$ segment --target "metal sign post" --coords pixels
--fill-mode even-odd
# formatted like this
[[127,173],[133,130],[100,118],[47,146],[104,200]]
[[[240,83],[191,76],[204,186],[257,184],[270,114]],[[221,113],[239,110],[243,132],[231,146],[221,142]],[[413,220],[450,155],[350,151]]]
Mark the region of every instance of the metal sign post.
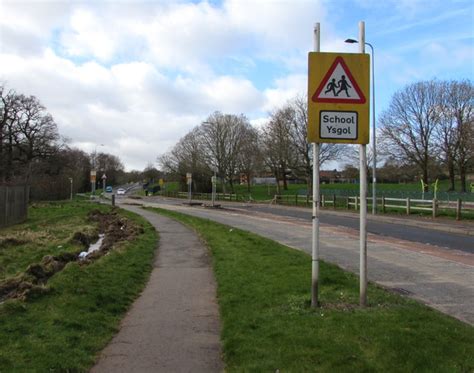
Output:
[[308,141],[312,143],[313,155],[313,198],[312,231],[312,293],[311,304],[313,308],[318,306],[319,256],[319,201],[320,197],[319,162],[320,143],[338,143],[359,144],[360,160],[360,306],[366,306],[367,272],[367,246],[366,242],[367,234],[367,180],[366,145],[369,141],[369,99],[370,95],[369,84],[370,58],[365,53],[365,22],[359,22],[359,43],[360,49],[358,54],[340,53],[320,53],[320,24],[316,24],[314,30],[314,52],[309,52],[308,61]]
[[[312,280],[311,303],[311,307],[316,308],[318,305],[319,265],[319,197],[320,193],[319,166],[319,153],[320,147],[318,142],[312,142],[313,160],[313,192],[312,201],[313,199],[312,208]],[[314,50],[319,53],[320,49],[320,23],[316,23],[314,29],[313,35],[314,45]]]
[[96,172],[95,170],[91,170],[90,174],[91,190],[92,195],[95,195],[96,183]]
[[[360,147],[360,306],[366,306],[367,300],[367,166],[366,147],[366,143],[363,143],[359,145]],[[359,24],[359,52],[364,55],[365,52],[365,23],[361,21]],[[367,118],[367,126],[369,129],[369,123]],[[368,136],[368,130],[367,132],[367,138]]]
[[214,208],[215,204],[216,190],[216,186],[217,180],[216,173],[214,170],[214,174],[211,179],[212,185],[212,205]]

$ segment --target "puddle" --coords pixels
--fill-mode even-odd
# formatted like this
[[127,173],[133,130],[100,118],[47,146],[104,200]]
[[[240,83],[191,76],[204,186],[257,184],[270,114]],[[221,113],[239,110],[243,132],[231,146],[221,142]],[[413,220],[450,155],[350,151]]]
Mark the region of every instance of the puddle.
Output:
[[79,254],[79,259],[84,259],[92,253],[99,250],[105,237],[105,234],[99,234],[99,238],[98,241],[93,244],[90,245],[87,251],[84,251]]

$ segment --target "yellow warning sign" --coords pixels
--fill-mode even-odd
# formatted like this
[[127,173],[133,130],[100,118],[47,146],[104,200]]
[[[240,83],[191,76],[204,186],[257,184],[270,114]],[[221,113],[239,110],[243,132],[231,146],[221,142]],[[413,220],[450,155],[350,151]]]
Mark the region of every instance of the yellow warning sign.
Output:
[[309,54],[308,71],[308,141],[318,143],[342,143],[365,144],[369,143],[369,72],[370,62],[368,54],[329,53],[312,52]]

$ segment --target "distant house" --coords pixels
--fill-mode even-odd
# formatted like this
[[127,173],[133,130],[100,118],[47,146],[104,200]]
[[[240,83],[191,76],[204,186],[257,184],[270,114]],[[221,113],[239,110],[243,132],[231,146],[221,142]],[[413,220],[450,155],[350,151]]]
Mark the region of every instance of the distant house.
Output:
[[356,183],[358,179],[343,177],[343,173],[335,169],[333,170],[321,170],[320,173],[320,182],[324,184],[327,183]]
[[252,184],[255,185],[276,185],[276,178],[274,177],[255,177],[253,178],[252,179]]

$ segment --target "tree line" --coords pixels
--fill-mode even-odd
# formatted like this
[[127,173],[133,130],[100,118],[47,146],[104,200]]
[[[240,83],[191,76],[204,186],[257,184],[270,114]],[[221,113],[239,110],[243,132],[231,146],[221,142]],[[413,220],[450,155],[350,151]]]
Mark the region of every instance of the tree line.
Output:
[[458,175],[461,182],[461,191],[466,192],[467,173],[474,171],[474,86],[470,80],[456,81],[442,81],[432,80],[414,83],[395,93],[387,110],[383,112],[379,120],[382,153],[389,164],[399,163],[401,167],[414,166],[426,185],[438,174],[447,173],[450,181],[450,190],[455,190],[455,180]]
[[[260,128],[253,127],[245,115],[225,114],[217,111],[179,140],[172,150],[158,157],[158,161],[165,172],[183,181],[187,172],[192,172],[194,187],[198,190],[207,190],[211,189],[210,178],[214,173],[221,181],[224,193],[228,185],[233,192],[235,181],[244,175],[249,191],[252,177],[259,175],[264,176],[273,176],[277,181],[278,193],[280,188],[287,189],[288,177],[300,177],[311,183],[312,161],[311,149],[307,141],[307,100],[301,96],[289,101],[283,106],[270,113],[268,122]],[[344,148],[336,144],[322,144],[320,152],[320,164],[335,159],[343,154]]]
[[[211,190],[210,178],[214,173],[220,178],[225,192],[227,184],[232,192],[235,181],[244,175],[249,189],[252,176],[273,176],[277,181],[278,194],[281,188],[287,189],[288,178],[305,180],[310,187],[312,179],[312,148],[307,140],[307,99],[301,94],[272,111],[266,123],[259,128],[252,126],[245,115],[224,114],[218,111],[212,114],[178,141],[172,149],[157,159],[164,172],[184,183],[186,173],[192,172],[194,189],[201,191]],[[391,182],[422,180],[427,187],[434,178],[449,177],[451,190],[455,190],[455,180],[458,175],[461,181],[461,191],[465,192],[468,173],[474,170],[473,125],[474,112],[473,107],[474,90],[471,81],[441,81],[433,80],[410,84],[394,94],[388,107],[381,115],[378,122],[377,144],[378,172],[379,180]],[[357,178],[358,155],[353,146],[325,143],[320,146],[320,167],[330,161],[336,161],[345,165],[342,174],[348,177]],[[372,149],[368,146],[368,176],[371,174]]]
[[124,181],[127,176],[124,171],[124,166],[118,157],[111,154],[94,152],[90,154],[68,145],[68,140],[60,136],[57,124],[52,116],[36,96],[21,94],[12,89],[7,89],[6,84],[0,84],[0,183],[5,185],[26,184],[31,186],[31,198],[36,199],[57,199],[69,197],[71,180],[72,178],[74,193],[90,191],[90,172],[94,165],[100,178],[101,173],[106,173],[108,183],[115,184]]

